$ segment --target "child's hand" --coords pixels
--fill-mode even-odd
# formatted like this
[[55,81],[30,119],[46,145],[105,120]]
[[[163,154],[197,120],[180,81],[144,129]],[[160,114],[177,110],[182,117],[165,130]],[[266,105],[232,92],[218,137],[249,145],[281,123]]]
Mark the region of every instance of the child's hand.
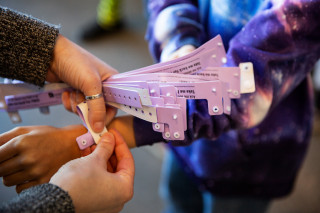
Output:
[[[83,93],[82,93],[79,91],[74,91],[70,92],[68,91],[64,91],[62,95],[62,102],[64,106],[67,110],[76,114],[77,114],[77,105],[85,100]],[[115,116],[117,113],[117,109],[111,106],[107,105],[106,106],[106,117],[105,122],[107,126]]]
[[0,135],[0,176],[3,177],[3,185],[10,186],[16,185],[16,190],[18,193],[25,189],[38,184],[49,182],[51,177],[62,165],[71,160],[81,156],[80,151],[75,140],[77,136],[83,134],[87,131],[82,125],[76,125],[63,128],[57,128],[49,126],[39,126],[19,127]]
[[181,57],[190,53],[194,50],[197,49],[192,45],[185,45],[183,46],[174,52],[167,56],[162,56],[162,61],[168,61]]

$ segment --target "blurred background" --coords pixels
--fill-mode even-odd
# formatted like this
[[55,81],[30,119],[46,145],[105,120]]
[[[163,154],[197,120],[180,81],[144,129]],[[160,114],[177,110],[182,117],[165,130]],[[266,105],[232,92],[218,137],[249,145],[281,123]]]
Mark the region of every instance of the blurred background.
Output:
[[[68,38],[86,49],[121,72],[128,71],[149,65],[153,63],[148,51],[148,47],[144,37],[146,26],[146,15],[143,0],[123,0],[121,12],[124,18],[124,27],[116,33],[111,34],[88,42],[83,41],[80,37],[83,28],[94,22],[96,15],[96,8],[98,4],[98,0],[25,0],[0,0],[0,4],[19,11],[30,14],[35,17],[48,21],[49,23],[61,25],[61,33]],[[270,208],[269,213],[315,213],[320,212],[320,155],[318,154],[320,151],[320,117],[317,112],[314,121],[315,122],[312,140],[305,161],[297,179],[295,187],[291,195],[275,201]],[[161,212],[163,205],[158,194],[158,184],[159,184],[164,148],[160,143],[152,146],[133,149],[132,152],[134,156],[136,168],[135,185],[135,193],[133,199],[127,203],[121,212],[140,213]],[[81,123],[80,119],[76,116],[64,110],[63,106],[54,106],[50,108],[50,115],[41,115],[38,109],[20,111],[23,122],[18,125],[48,125],[60,127],[72,124]],[[14,187],[6,187],[0,184],[0,203],[7,201],[16,195]],[[5,112],[0,112],[0,134],[17,126],[12,124],[8,116]]]

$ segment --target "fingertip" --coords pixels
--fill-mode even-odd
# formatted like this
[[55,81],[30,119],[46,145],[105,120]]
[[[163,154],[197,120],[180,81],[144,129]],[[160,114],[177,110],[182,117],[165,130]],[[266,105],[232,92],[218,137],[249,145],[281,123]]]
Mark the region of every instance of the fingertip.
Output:
[[105,127],[104,122],[100,121],[98,121],[93,124],[93,128],[94,132],[98,133],[104,130],[102,129]]
[[96,156],[103,157],[103,159],[109,159],[113,152],[115,144],[115,140],[112,134],[108,132],[102,135],[96,148],[93,153],[95,153]]
[[101,149],[101,147],[110,147],[111,144],[112,148],[112,150],[115,144],[115,139],[113,135],[114,134],[112,134],[108,132],[107,132],[103,134],[100,138],[94,151],[98,150],[96,149]]
[[99,144],[100,143],[107,143],[114,142],[115,140],[114,136],[111,132],[107,132],[105,133],[101,136]]

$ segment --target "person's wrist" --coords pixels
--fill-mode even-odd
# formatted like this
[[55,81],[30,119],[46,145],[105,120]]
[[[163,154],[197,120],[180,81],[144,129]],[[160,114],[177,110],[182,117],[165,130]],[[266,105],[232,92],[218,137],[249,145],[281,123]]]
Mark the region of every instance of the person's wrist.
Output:
[[136,143],[134,134],[133,125],[133,116],[131,115],[125,115],[123,116],[119,116],[115,118],[111,121],[107,127],[108,130],[114,129],[118,131],[122,136],[130,149],[136,147]]
[[52,59],[50,65],[49,70],[47,74],[46,79],[49,82],[58,82],[61,80],[59,75],[59,62],[58,58],[61,53],[68,45],[69,40],[62,35],[60,33],[56,39],[56,40],[52,55]]
[[62,129],[61,135],[63,135],[64,140],[66,144],[66,148],[71,151],[70,153],[71,155],[69,160],[74,159],[81,157],[81,151],[78,146],[76,142],[76,138],[81,135],[85,134],[87,131],[87,130],[84,126],[79,124],[80,125],[72,125],[64,127]]

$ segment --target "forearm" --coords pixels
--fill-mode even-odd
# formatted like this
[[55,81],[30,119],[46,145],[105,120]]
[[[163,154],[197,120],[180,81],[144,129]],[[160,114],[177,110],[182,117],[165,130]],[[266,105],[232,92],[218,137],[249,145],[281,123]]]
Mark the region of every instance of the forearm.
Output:
[[162,137],[162,134],[158,132],[155,132],[152,127],[152,123],[148,122],[132,116],[131,115],[127,115],[125,116],[121,116],[114,118],[107,128],[112,129],[116,129],[123,137],[127,144],[129,148],[139,147],[140,146],[151,145],[155,143],[164,141]]
[[52,56],[53,50],[58,33],[58,27],[44,22],[32,17],[0,6],[0,75],[6,78],[17,79],[41,86],[44,84]]
[[107,128],[110,129],[114,129],[118,131],[122,136],[126,142],[129,148],[133,148],[137,146],[136,143],[134,131],[133,126],[133,116],[127,115],[125,116],[123,116],[115,117],[108,126]]

